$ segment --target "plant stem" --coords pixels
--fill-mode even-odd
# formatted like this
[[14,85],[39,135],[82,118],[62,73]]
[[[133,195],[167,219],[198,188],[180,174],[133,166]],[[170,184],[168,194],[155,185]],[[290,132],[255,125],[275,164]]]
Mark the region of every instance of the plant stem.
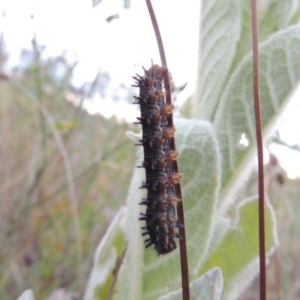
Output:
[[125,255],[127,246],[126,245],[122,253],[121,257],[118,258],[115,270],[114,271],[113,280],[110,286],[108,294],[106,298],[106,300],[110,300],[113,295],[114,288],[116,283],[120,268],[123,262]]
[[[181,201],[177,205],[178,222],[182,225],[179,229],[179,234],[181,238],[179,242],[180,246],[181,269],[182,287],[182,294],[183,300],[190,300],[189,281],[188,262],[185,231],[184,212],[182,193],[180,184],[177,184],[175,190],[176,190],[176,194]],[[169,75],[165,53],[163,44],[159,28],[153,8],[150,0],[146,0],[146,2],[153,27],[155,33],[159,51],[161,60],[162,66],[166,68],[166,71],[164,75],[164,79],[166,100],[167,105],[172,105],[171,95]],[[168,126],[173,128],[173,115],[171,114],[168,118]],[[179,169],[177,161],[173,161],[173,166],[174,172],[179,173]],[[171,141],[171,145],[172,150],[177,150],[174,137]]]
[[259,239],[259,249],[260,271],[260,300],[266,300],[266,263],[265,240],[265,233],[264,194],[264,177],[263,154],[263,145],[262,132],[261,119],[260,106],[259,83],[259,68],[258,45],[258,40],[257,17],[256,0],[251,0],[252,28],[253,57],[253,96],[255,116],[256,134],[257,145],[258,165],[259,178],[258,185],[259,201],[258,205]]

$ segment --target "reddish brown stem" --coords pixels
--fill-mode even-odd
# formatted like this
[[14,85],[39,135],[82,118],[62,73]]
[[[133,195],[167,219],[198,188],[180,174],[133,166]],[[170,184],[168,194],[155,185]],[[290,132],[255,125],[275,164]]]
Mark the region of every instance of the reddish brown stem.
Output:
[[[181,201],[178,203],[177,208],[178,220],[179,224],[183,224],[179,229],[179,234],[181,238],[179,243],[180,245],[181,270],[182,284],[182,292],[183,300],[190,300],[189,282],[188,261],[185,229],[184,212],[182,192],[180,183],[176,187],[176,194]],[[165,90],[166,98],[166,105],[172,105],[169,74],[163,43],[160,32],[159,28],[153,8],[150,0],[146,0],[146,2],[156,37],[157,42],[161,60],[161,65],[167,69],[164,75]],[[175,173],[179,173],[179,168],[176,160],[173,164],[173,168]],[[168,118],[168,124],[171,128],[173,125],[173,117],[171,114]],[[172,138],[170,147],[174,150],[176,150],[175,140]]]
[[123,262],[125,255],[127,246],[126,245],[122,253],[121,257],[118,258],[116,266],[113,277],[113,280],[109,289],[109,291],[107,295],[106,300],[110,300],[113,294],[114,288],[116,283],[120,268]]
[[252,22],[252,30],[253,52],[253,95],[255,116],[256,132],[257,147],[259,180],[258,185],[259,200],[258,205],[259,239],[259,248],[260,270],[260,300],[266,300],[266,263],[265,240],[265,232],[264,193],[264,177],[263,154],[263,143],[262,132],[261,119],[260,106],[259,83],[259,66],[258,43],[257,14],[256,0],[251,0]]

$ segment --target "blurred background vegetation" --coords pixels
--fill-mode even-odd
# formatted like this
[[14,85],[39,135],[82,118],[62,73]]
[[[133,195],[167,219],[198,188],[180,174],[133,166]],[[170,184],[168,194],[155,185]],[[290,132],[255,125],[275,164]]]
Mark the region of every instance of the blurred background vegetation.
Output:
[[[22,67],[15,67],[8,76],[4,69],[7,56],[2,40],[0,52],[0,151],[1,155],[0,190],[0,299],[15,299],[25,290],[29,288],[34,291],[36,299],[47,299],[55,289],[62,288],[71,291],[81,299],[91,267],[93,254],[105,230],[118,210],[124,203],[135,160],[135,144],[127,138],[125,132],[134,125],[118,122],[115,118],[105,119],[99,115],[91,116],[79,106],[75,106],[66,100],[74,97],[80,102],[98,92],[104,91],[109,79],[108,74],[99,72],[93,83],[85,84],[85,88],[74,88],[70,83],[76,63],[71,67],[63,56],[41,60],[41,49],[34,39],[33,49],[22,54]],[[127,101],[131,101],[130,92]]]

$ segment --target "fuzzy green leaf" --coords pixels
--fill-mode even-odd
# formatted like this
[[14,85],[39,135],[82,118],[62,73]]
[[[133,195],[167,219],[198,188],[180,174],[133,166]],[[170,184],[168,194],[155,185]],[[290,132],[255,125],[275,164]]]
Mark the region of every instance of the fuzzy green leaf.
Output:
[[[190,300],[220,300],[223,286],[223,279],[221,269],[217,268],[214,268],[203,275],[190,284]],[[182,300],[182,290],[170,293],[166,296],[159,298],[159,300]]]
[[[223,171],[222,176],[223,186],[220,205],[225,208],[230,203],[232,195],[241,184],[241,179],[252,164],[252,160],[254,156],[255,144],[255,134],[254,115],[252,95],[252,58],[249,54],[231,76],[220,102],[216,115],[213,121],[223,157],[222,161],[223,167]],[[274,124],[278,119],[289,101],[293,90],[298,86],[300,78],[300,26],[296,25],[288,28],[272,36],[260,46],[260,84],[261,108],[263,132],[264,136],[268,134]],[[239,144],[240,139],[244,136],[248,141],[250,146],[244,147]]]
[[[263,1],[258,1],[258,7],[259,29],[259,36],[261,40],[265,40],[272,34],[293,24],[297,23],[300,15],[300,0],[287,0],[283,1],[275,0],[265,0]],[[248,5],[248,14],[250,18],[249,9],[249,1],[245,0],[244,1],[245,10]],[[251,32],[250,27],[248,32]],[[250,21],[248,24],[250,25]]]
[[200,29],[200,47],[199,58],[200,64],[199,68],[197,89],[193,109],[193,116],[198,119],[211,120],[215,111],[225,83],[227,79],[233,58],[235,53],[241,30],[241,22],[240,11],[238,1],[234,0],[225,1],[223,0],[213,0],[211,1],[202,1],[202,13],[201,11],[202,23]]
[[[283,1],[279,0],[262,0],[257,2],[258,21],[259,35],[259,39],[261,42],[267,40],[270,36],[278,31],[298,22],[300,11],[299,9],[300,5],[300,0],[287,0]],[[236,51],[235,57],[231,68],[231,72],[236,69],[238,65],[244,57],[244,56],[248,54],[252,46],[252,40],[251,15],[250,2],[247,0],[240,1],[242,16],[242,30]]]
[[121,223],[125,210],[123,207],[116,216],[110,226],[107,230],[105,235],[102,239],[95,253],[93,269],[92,269],[87,286],[84,298],[86,300],[101,299],[105,299],[107,295],[113,280],[113,272],[116,266],[118,257],[120,257],[125,247],[125,242],[123,232],[121,229],[122,225]]
[[16,300],[34,300],[33,292],[30,290],[26,290],[26,291],[22,293],[22,295]]
[[[185,226],[186,230],[190,272],[196,274],[208,249],[212,223],[212,218],[217,197],[220,179],[219,153],[213,130],[209,122],[181,119],[175,123],[177,128],[176,137],[177,147],[180,154],[179,161],[180,170],[183,175],[182,183],[186,221]],[[127,230],[128,242],[127,252],[122,271],[120,274],[117,299],[155,299],[181,288],[181,279],[179,249],[164,256],[158,256],[152,248],[144,250],[140,227],[142,223],[137,220],[139,211],[138,202],[143,198],[142,191],[138,188],[143,180],[144,173],[137,169],[134,174],[127,202],[128,208],[125,222]],[[192,274],[191,280],[195,279]]]
[[[258,208],[257,199],[256,197],[251,200],[247,200],[237,207],[237,224],[230,229],[227,233],[221,244],[212,253],[204,265],[202,272],[217,266],[222,269],[224,280],[224,288],[223,299],[235,299],[238,295],[251,281],[258,272]],[[267,201],[265,212],[266,249],[270,255],[275,246],[278,244],[276,232],[276,223],[273,209]]]

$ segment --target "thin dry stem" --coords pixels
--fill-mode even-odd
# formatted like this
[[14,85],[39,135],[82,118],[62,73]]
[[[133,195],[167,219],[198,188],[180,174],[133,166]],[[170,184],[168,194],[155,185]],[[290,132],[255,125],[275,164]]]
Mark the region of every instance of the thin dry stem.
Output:
[[264,208],[265,204],[264,197],[264,177],[263,154],[263,145],[262,132],[261,119],[260,106],[259,83],[259,66],[258,43],[257,14],[256,0],[251,0],[252,24],[253,55],[253,95],[255,116],[256,132],[257,148],[258,162],[259,180],[258,185],[259,201],[258,206],[259,234],[259,248],[260,270],[260,300],[266,300],[266,263],[265,240],[265,217]]
[[125,256],[126,250],[127,247],[125,247],[122,253],[121,257],[118,258],[116,266],[114,273],[113,280],[110,287],[108,294],[106,298],[106,300],[110,300],[113,294],[113,291],[116,283],[120,268],[123,262]]
[[[182,295],[184,300],[190,300],[189,282],[188,261],[186,241],[185,226],[184,213],[183,200],[181,188],[181,184],[177,184],[175,189],[178,197],[181,201],[177,205],[178,222],[183,225],[179,229],[179,234],[181,238],[179,242],[180,246],[181,269],[182,285]],[[161,60],[162,66],[166,68],[167,70],[164,75],[165,90],[166,98],[166,105],[172,105],[171,95],[169,74],[163,43],[158,25],[152,5],[150,0],[146,0],[146,2],[156,37]],[[174,172],[179,173],[179,169],[177,161],[174,161],[173,166]],[[171,114],[168,118],[168,125],[173,127],[173,117]],[[176,150],[175,140],[173,138],[170,145],[173,150]]]

